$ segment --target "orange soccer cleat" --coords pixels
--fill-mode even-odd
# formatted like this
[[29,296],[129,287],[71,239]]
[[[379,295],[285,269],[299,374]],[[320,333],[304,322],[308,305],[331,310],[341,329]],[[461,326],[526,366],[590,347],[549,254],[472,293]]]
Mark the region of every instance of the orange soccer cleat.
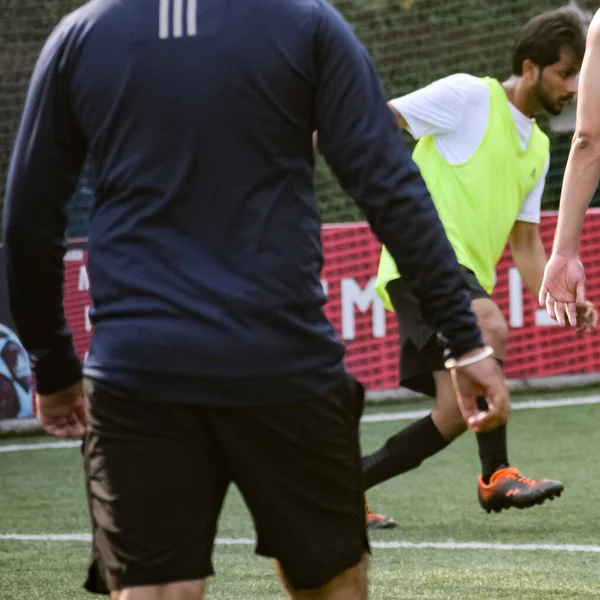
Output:
[[371,512],[368,506],[369,505],[365,505],[366,519],[366,524],[367,528],[372,529],[392,529],[396,527],[396,523],[394,519],[383,515]]
[[478,496],[480,504],[488,513],[492,511],[496,512],[513,507],[523,509],[542,503],[547,499],[552,500],[556,497],[560,496],[564,488],[561,482],[547,479],[535,480],[529,479],[520,474],[517,468],[503,468],[496,471],[490,479],[489,483],[485,484],[480,475],[478,485]]

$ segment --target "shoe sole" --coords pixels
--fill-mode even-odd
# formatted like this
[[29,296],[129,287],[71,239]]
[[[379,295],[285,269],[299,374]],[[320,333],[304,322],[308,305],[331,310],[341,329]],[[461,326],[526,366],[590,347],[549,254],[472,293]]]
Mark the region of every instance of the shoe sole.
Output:
[[564,488],[559,488],[561,489],[550,490],[532,498],[531,500],[523,504],[516,504],[511,500],[505,497],[498,500],[493,503],[486,506],[480,503],[482,507],[488,514],[492,512],[499,513],[503,510],[507,510],[511,508],[524,509],[543,504],[547,500],[552,501],[562,495]]
[[387,521],[389,522],[377,523],[367,523],[367,529],[378,530],[387,530],[396,528],[397,525],[395,521]]

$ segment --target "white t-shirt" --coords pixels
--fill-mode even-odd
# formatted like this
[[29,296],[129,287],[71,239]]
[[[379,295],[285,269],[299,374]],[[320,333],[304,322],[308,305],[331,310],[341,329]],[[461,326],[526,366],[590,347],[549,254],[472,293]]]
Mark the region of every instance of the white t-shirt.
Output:
[[[421,89],[391,101],[392,106],[400,113],[407,123],[409,133],[416,139],[432,135],[437,148],[443,158],[451,164],[457,165],[465,163],[476,151],[485,134],[489,117],[490,91],[486,83],[479,78],[466,74],[455,74],[437,81]],[[517,220],[532,223],[540,223],[541,200],[549,165],[549,156],[544,171],[534,187],[523,201]],[[509,106],[514,120],[522,148],[526,149],[530,139],[535,119],[527,117],[509,102]]]

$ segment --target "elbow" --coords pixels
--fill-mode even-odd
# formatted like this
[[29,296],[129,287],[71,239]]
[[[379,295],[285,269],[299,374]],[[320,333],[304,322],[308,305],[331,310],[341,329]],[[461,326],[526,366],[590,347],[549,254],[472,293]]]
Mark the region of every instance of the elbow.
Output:
[[518,218],[510,234],[509,241],[516,246],[525,247],[530,247],[540,240],[540,227],[538,223],[525,221]]
[[592,130],[578,129],[575,133],[572,142],[572,152],[585,153],[600,161],[600,130]]
[[515,262],[517,262],[517,259],[521,257],[530,255],[534,246],[532,242],[528,240],[519,239],[515,239],[511,238],[509,241],[509,245],[511,253]]
[[543,248],[542,242],[538,232],[530,231],[525,232],[520,232],[518,235],[513,232],[509,239],[509,246],[514,259],[515,254],[519,257],[527,257],[535,254],[537,249],[541,246]]

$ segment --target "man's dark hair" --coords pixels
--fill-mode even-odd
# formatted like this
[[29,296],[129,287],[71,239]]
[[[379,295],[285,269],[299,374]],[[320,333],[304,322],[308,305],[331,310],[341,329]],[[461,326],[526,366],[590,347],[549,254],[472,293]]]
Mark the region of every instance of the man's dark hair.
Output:
[[582,59],[585,51],[585,35],[583,25],[578,15],[568,8],[562,8],[557,10],[541,13],[529,21],[521,30],[513,46],[512,73],[519,76],[523,74],[523,62],[528,59],[535,63],[541,69],[560,61],[560,52],[565,48],[572,51],[576,57]]

